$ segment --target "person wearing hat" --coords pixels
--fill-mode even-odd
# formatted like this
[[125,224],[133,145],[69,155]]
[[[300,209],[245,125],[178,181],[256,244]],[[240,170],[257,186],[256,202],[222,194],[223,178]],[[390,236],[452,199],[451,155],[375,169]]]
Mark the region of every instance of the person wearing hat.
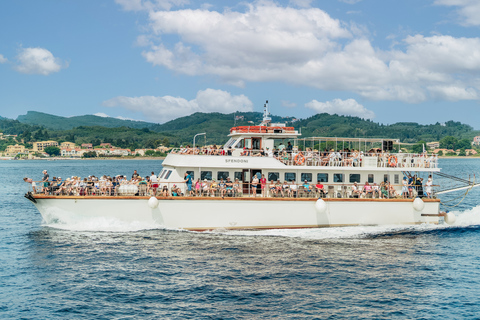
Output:
[[202,183],[201,185],[202,193],[203,196],[208,196],[209,190],[209,184],[207,179],[205,178]]
[[407,198],[409,193],[408,186],[408,181],[406,176],[404,176],[402,182],[402,196],[405,200]]
[[49,173],[48,175],[47,170],[43,170],[43,177],[42,179],[45,196],[46,195],[48,194],[48,188],[50,184],[48,181],[49,179]]
[[432,175],[430,175],[429,174],[428,179],[425,185],[425,190],[428,198],[432,198],[433,188],[433,182]]

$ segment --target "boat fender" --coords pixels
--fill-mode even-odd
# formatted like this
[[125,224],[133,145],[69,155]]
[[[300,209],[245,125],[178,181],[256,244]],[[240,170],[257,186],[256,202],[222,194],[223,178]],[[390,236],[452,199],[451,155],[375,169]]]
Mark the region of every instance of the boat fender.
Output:
[[413,208],[417,211],[422,211],[424,209],[425,205],[422,199],[418,197],[413,201]]
[[452,213],[450,212],[446,212],[444,216],[444,220],[447,224],[452,225],[454,224],[456,220],[456,216]]
[[152,209],[154,209],[158,207],[159,203],[158,199],[157,198],[152,196],[148,201],[148,206]]
[[327,206],[326,202],[322,199],[318,199],[315,204],[315,208],[317,212],[317,213],[322,214],[326,212]]

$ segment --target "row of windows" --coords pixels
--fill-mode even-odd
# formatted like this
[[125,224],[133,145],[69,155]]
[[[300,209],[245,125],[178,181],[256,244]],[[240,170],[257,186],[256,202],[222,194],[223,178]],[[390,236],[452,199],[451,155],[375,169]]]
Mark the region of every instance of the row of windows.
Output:
[[[355,183],[353,182],[362,183],[366,181],[370,183],[374,183],[374,174],[368,174],[365,181],[361,181],[361,174],[348,174],[348,183]],[[329,183],[329,173],[316,173],[316,182]],[[345,174],[341,173],[333,173],[332,182],[337,183],[345,183]],[[285,172],[283,181],[297,181],[297,174],[294,172]],[[280,172],[267,172],[267,181],[276,181],[280,179]],[[313,173],[300,173],[300,181],[312,182],[314,175]],[[212,171],[200,171],[200,179],[212,180],[213,176]],[[227,171],[218,171],[216,179],[219,180],[226,180],[231,174]],[[234,172],[234,176],[233,179],[243,180],[243,172]],[[399,184],[399,174],[394,174],[394,184]],[[383,181],[386,182],[390,180],[388,174],[384,174]],[[195,175],[194,171],[187,171],[194,181]],[[166,180],[170,175],[171,171],[169,171],[165,177]],[[162,174],[160,178],[164,175]]]

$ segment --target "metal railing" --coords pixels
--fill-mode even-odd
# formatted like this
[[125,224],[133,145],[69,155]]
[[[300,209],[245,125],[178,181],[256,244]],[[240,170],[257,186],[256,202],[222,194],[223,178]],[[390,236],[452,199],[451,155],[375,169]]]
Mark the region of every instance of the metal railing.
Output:
[[[346,167],[374,167],[397,168],[438,168],[438,156],[434,154],[420,153],[422,154],[408,153],[384,153],[342,152],[292,151],[270,152],[270,153],[260,150],[253,150],[244,150],[240,153],[239,157],[273,157],[286,165],[297,166],[323,166]],[[171,154],[194,155],[221,156],[231,156],[228,150],[217,148],[176,148],[171,150]]]
[[[157,188],[150,183],[142,184],[129,181],[110,184],[97,180],[92,181],[76,180],[68,180],[61,183],[57,181],[36,181],[33,190],[33,194],[53,196],[93,196],[101,198],[103,196],[123,196],[190,197],[254,197],[277,198],[374,198],[390,199],[405,197],[402,193],[402,185],[396,185],[388,183],[374,184],[365,184],[339,183],[331,184],[315,183],[298,184],[293,182],[285,184],[274,182],[268,182],[263,185],[257,182],[256,187],[251,183],[239,181],[235,181],[230,185],[225,182],[202,181],[193,183],[190,191],[184,181],[178,182],[159,183]],[[409,187],[407,198],[413,198],[423,193],[425,197],[435,198],[435,192],[439,186],[433,184],[431,194],[427,195],[425,191],[425,185],[419,186],[413,186]]]

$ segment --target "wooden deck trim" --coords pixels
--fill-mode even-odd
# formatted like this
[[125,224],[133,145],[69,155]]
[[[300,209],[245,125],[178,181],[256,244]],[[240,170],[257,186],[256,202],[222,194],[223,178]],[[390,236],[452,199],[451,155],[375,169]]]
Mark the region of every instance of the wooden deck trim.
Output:
[[[316,198],[284,198],[242,197],[227,197],[223,198],[219,197],[155,197],[159,200],[183,200],[204,201],[208,200],[221,201],[289,201],[302,202],[309,201],[313,202],[319,200]],[[71,199],[80,200],[84,199],[95,200],[147,200],[152,197],[146,196],[58,196],[37,194],[32,196],[36,199]],[[360,198],[321,198],[326,202],[413,202],[415,199],[382,199]],[[440,202],[440,199],[428,199],[424,198],[423,201],[427,203],[432,202]]]

